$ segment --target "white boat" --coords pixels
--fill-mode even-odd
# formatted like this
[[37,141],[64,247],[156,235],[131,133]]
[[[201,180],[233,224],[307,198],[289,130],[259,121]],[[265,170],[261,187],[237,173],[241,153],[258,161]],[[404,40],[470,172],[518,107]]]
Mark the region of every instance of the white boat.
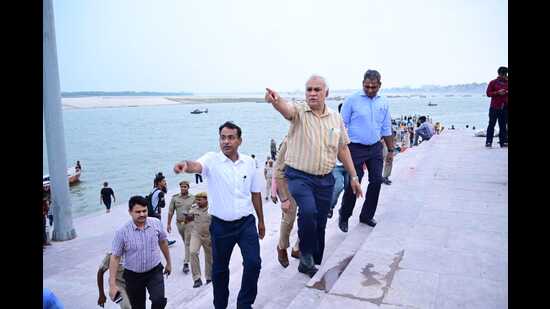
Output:
[[[80,180],[79,179],[81,174],[81,170],[74,167],[72,167],[67,169],[67,176],[68,182],[70,186],[77,184]],[[43,175],[43,188],[45,189],[49,189],[50,183],[50,178],[49,174],[45,174],[47,175]]]

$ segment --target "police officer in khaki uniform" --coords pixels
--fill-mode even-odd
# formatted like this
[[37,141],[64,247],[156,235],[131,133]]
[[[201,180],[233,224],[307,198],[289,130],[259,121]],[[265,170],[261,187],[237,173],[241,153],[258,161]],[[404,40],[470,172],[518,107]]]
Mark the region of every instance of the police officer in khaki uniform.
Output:
[[211,221],[211,217],[208,211],[208,201],[206,192],[202,192],[195,195],[196,203],[192,207],[187,218],[191,223],[191,242],[190,246],[191,260],[191,269],[194,283],[193,288],[196,288],[202,286],[201,273],[199,259],[199,250],[202,245],[205,255],[205,274],[206,284],[210,283],[212,278],[212,250],[210,233],[209,229]]
[[[97,283],[99,292],[98,305],[104,307],[106,300],[106,296],[104,292],[104,273],[109,270],[109,266],[111,254],[109,251],[104,258],[98,270],[97,275]],[[119,304],[121,309],[131,309],[131,305],[129,299],[126,289],[125,279],[123,277],[124,268],[121,263],[117,270],[116,279],[116,283],[119,290],[121,292],[122,300]]]
[[191,230],[191,226],[185,222],[185,217],[189,212],[195,200],[195,196],[188,193],[190,185],[188,181],[182,181],[179,183],[180,187],[180,193],[173,195],[170,204],[167,225],[167,232],[171,233],[171,222],[175,210],[176,213],[176,224],[185,246],[185,253],[183,271],[186,275],[189,271],[190,252]]

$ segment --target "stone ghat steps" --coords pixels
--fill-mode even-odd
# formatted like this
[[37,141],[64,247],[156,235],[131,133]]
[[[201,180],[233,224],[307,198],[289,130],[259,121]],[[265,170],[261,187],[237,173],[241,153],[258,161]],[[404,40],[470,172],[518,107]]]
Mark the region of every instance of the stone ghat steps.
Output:
[[[403,156],[397,161],[392,174],[393,184],[382,189],[377,214],[378,224],[360,245],[355,254],[332,286],[325,292],[302,291],[299,295],[303,299],[295,299],[288,308],[296,308],[300,305],[306,305],[312,308],[332,308],[344,306],[350,308],[507,308],[507,149],[485,149],[482,141],[461,132],[448,132],[449,136],[437,136],[429,142],[411,149],[409,156]],[[313,278],[307,286],[320,285]],[[345,250],[347,238],[337,250]],[[326,262],[331,263],[332,255]]]
[[[356,255],[361,247],[365,245],[374,229],[368,225],[358,223],[358,217],[365,198],[359,198],[356,203],[352,216],[349,220],[348,233],[344,233],[338,229],[338,216],[336,208],[331,227],[335,229],[343,238],[336,248],[330,251],[325,251],[325,256],[323,262],[315,276],[309,280],[299,293],[286,308],[290,309],[313,308],[333,308],[348,303],[356,303],[361,309],[369,304],[364,301],[346,297],[332,295],[331,290],[340,280],[341,275],[345,272],[349,264],[353,261],[362,258]],[[394,157],[394,165],[391,178],[398,182],[406,179],[409,168],[414,168],[424,159],[428,151],[428,142],[412,148]],[[376,216],[378,218],[382,218],[389,203],[393,203],[393,184],[389,186],[383,185],[381,191]],[[367,171],[362,182],[363,193],[366,194],[368,173]],[[337,207],[341,206],[341,195]]]

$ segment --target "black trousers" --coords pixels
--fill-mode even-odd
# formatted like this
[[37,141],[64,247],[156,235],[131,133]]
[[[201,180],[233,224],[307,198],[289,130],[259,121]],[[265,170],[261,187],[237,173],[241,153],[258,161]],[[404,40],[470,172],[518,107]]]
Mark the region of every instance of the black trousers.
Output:
[[[363,163],[367,165],[369,183],[360,215],[360,221],[368,221],[373,218],[376,210],[382,182],[383,160],[383,147],[382,143],[378,142],[370,146],[356,143],[349,143],[349,147],[354,165],[360,182],[364,176]],[[341,217],[347,220],[352,214],[356,201],[356,197],[350,185],[345,190],[341,207],[339,212]]]
[[499,144],[507,143],[507,126],[506,122],[507,114],[507,109],[502,109],[490,108],[489,113],[489,123],[486,132],[487,133],[486,140],[486,144],[491,144],[493,140],[494,130],[495,125],[498,120],[499,132]]
[[203,180],[203,179],[201,174],[195,174],[195,180],[197,185],[199,183],[199,179],[202,184]]
[[109,210],[111,207],[111,199],[103,199],[103,202],[107,210]]
[[46,216],[43,216],[43,243],[46,244],[48,240],[47,238],[46,227]]
[[133,309],[146,309],[146,288],[149,293],[151,302],[152,302],[151,309],[164,309],[167,303],[167,299],[165,296],[164,280],[163,275],[163,267],[160,262],[157,266],[147,272],[141,273],[134,272],[127,269],[124,270],[123,276],[126,282],[126,289],[131,305]]

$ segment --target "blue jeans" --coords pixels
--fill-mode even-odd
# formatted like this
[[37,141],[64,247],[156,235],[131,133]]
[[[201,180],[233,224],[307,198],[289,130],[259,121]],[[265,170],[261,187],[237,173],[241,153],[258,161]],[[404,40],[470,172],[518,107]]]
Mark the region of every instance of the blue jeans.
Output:
[[320,265],[323,257],[325,238],[325,231],[328,213],[334,188],[335,179],[331,173],[321,176],[312,175],[287,166],[285,170],[285,175],[288,180],[288,187],[289,191],[297,203],[298,209],[298,228],[299,244],[301,255],[307,256],[312,255],[315,263]]
[[227,308],[228,304],[229,291],[228,287],[230,275],[229,268],[229,264],[233,248],[237,243],[240,249],[243,260],[243,272],[240,289],[237,300],[237,309],[250,308],[254,302],[257,294],[257,284],[261,268],[261,264],[259,238],[255,223],[255,218],[253,214],[234,221],[224,221],[212,215],[209,230],[210,230],[212,245],[212,254],[213,262],[212,266],[213,302],[216,309]]
[[330,209],[334,209],[337,203],[338,199],[339,196],[342,191],[349,186],[349,182],[350,180],[348,174],[343,165],[336,165],[332,172],[333,177],[335,178],[335,182]]

